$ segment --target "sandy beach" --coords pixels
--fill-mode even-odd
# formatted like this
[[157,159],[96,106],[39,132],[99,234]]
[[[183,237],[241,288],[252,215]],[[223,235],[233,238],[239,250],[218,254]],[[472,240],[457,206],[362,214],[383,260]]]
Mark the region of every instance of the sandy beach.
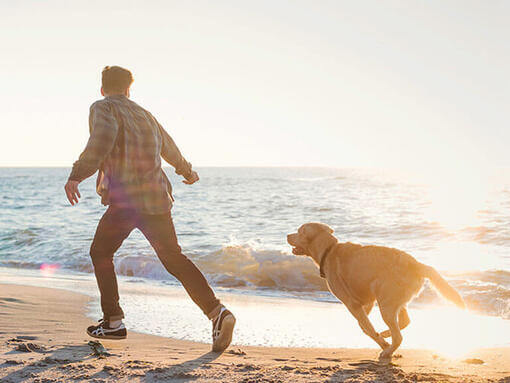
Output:
[[388,366],[377,362],[378,349],[340,349],[272,348],[233,345],[222,355],[210,353],[210,345],[130,332],[127,341],[102,341],[109,356],[96,356],[84,331],[91,321],[85,316],[87,304],[91,298],[84,295],[62,290],[9,284],[0,286],[0,382],[63,382],[72,381],[113,382],[136,381],[255,382],[412,382],[416,381],[451,382],[510,382],[510,348],[479,349],[460,359],[451,359],[438,355],[431,351],[402,349]]

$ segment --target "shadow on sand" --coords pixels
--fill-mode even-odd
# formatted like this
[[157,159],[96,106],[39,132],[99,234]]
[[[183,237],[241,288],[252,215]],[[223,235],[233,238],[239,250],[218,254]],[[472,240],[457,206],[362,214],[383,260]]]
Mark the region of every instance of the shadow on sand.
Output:
[[[91,347],[87,344],[83,345],[73,345],[61,347],[54,350],[44,351],[36,353],[44,355],[42,359],[29,363],[25,362],[22,368],[14,371],[1,379],[2,382],[27,382],[43,377],[45,382],[59,381],[59,379],[52,379],[47,370],[56,368],[69,377],[72,381],[86,381],[95,379],[102,380],[115,380],[116,378],[130,376],[149,382],[174,379],[182,381],[190,381],[196,379],[200,376],[192,374],[193,371],[217,359],[222,354],[209,352],[191,360],[172,365],[156,366],[152,363],[141,360],[129,360],[119,365],[116,354],[100,359],[102,363],[98,364],[98,357],[91,353]],[[7,360],[0,368],[23,363],[11,360]],[[12,355],[21,353],[14,350],[7,353]]]
[[128,375],[132,377],[136,377],[142,381],[150,382],[163,381],[171,381],[175,380],[182,381],[191,381],[199,378],[199,375],[194,375],[193,371],[204,366],[218,358],[221,354],[209,352],[194,359],[171,365],[155,366],[152,363],[141,360],[130,360],[126,362],[121,366],[116,366],[105,364],[102,370],[88,377],[90,379],[114,379],[119,376],[124,376]]
[[[2,378],[2,381],[9,382],[16,382],[31,381],[38,375],[44,375],[44,372],[49,369],[54,367],[67,365],[71,363],[84,362],[88,360],[96,359],[96,357],[91,354],[91,348],[86,344],[84,345],[71,345],[62,347],[54,350],[38,352],[35,354],[42,354],[46,356],[39,360],[29,363],[24,364],[24,367],[13,372]],[[8,360],[4,364],[0,365],[0,368],[7,366],[10,364],[18,364]],[[13,350],[6,353],[5,355],[19,354],[21,352]]]

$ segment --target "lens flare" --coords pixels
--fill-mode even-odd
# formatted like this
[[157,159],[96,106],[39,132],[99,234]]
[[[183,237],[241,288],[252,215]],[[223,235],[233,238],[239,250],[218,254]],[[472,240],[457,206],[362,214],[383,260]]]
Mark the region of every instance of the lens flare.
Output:
[[53,264],[43,263],[42,265],[41,263],[40,270],[41,274],[45,276],[49,276],[55,273],[60,267],[60,265],[58,264]]

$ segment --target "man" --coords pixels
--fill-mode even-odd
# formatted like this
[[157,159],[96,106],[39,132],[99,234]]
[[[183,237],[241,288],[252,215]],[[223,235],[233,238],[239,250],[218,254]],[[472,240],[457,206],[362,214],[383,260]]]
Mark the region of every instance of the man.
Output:
[[129,92],[133,79],[131,72],[118,66],[107,67],[103,69],[101,93],[105,98],[92,104],[89,117],[90,137],[84,150],[74,165],[65,187],[66,194],[72,206],[81,198],[78,188],[78,184],[99,170],[97,188],[103,203],[109,206],[99,223],[91,246],[90,253],[100,293],[103,316],[98,325],[88,327],[87,332],[92,337],[110,339],[125,339],[128,333],[122,321],[124,314],[119,304],[118,288],[113,261],[114,254],[133,229],[138,228],[148,240],[166,269],[181,282],[191,298],[213,322],[213,351],[220,352],[226,349],[231,341],[236,318],[218,300],[202,274],[192,262],[181,253],[171,215],[172,202],[171,185],[161,167],[161,157],[175,168],[176,173],[183,176],[185,184],[191,185],[199,180],[198,175],[184,158],[170,136],[150,113],[129,99]]

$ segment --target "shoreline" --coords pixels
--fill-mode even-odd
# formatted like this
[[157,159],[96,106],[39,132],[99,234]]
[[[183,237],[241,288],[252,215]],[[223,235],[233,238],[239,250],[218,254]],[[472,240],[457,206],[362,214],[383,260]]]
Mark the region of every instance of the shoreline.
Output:
[[[233,342],[247,346],[291,348],[340,348],[356,349],[377,347],[371,339],[362,333],[354,318],[340,302],[306,300],[285,296],[257,295],[218,288],[216,294],[237,316],[237,324]],[[426,349],[448,358],[460,358],[479,348],[510,348],[510,342],[500,334],[510,333],[510,321],[498,317],[482,315],[470,310],[460,310],[447,304],[438,306],[422,307],[408,307],[412,322],[404,332],[404,342],[400,349]],[[210,323],[189,298],[181,286],[152,283],[119,276],[118,282],[122,305],[126,314],[125,323],[128,329],[141,333],[202,343],[210,342]],[[94,323],[101,315],[96,281],[90,274],[62,273],[58,271],[7,269],[0,268],[0,280],[5,284],[9,283],[19,285],[54,288],[86,295],[92,298],[87,305],[87,317]],[[376,308],[369,317],[376,329],[383,330],[386,326]],[[147,313],[151,315],[151,321],[146,321]]]
[[[150,382],[165,379],[170,381],[239,382],[267,382],[356,381],[397,382],[418,381],[479,382],[491,381],[500,382],[510,382],[510,347],[481,349],[472,352],[461,360],[440,356],[431,351],[407,349],[398,350],[399,357],[393,359],[392,364],[382,365],[377,362],[378,349],[287,348],[233,345],[222,355],[210,353],[210,344],[200,343],[137,333],[130,331],[125,341],[100,341],[112,355],[103,359],[92,356],[85,329],[92,321],[86,317],[86,308],[92,298],[81,294],[64,290],[11,284],[0,284],[0,380],[4,382],[31,381],[57,382],[70,380],[103,382],[116,381],[139,381]],[[22,352],[15,349],[26,346],[35,348],[33,352]]]

